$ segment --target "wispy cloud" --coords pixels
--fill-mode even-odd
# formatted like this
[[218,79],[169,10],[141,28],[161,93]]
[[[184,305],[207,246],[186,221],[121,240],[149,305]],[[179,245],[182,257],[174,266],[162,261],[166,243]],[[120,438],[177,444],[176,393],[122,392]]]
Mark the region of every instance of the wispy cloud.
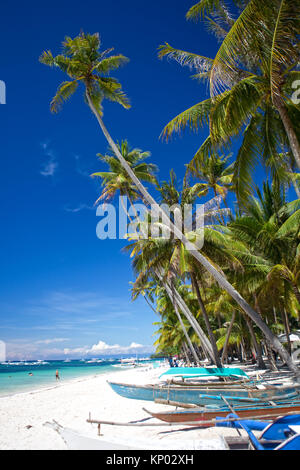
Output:
[[[46,294],[39,298],[33,299],[23,308],[22,319],[30,318],[30,323],[41,328],[50,329],[56,327],[58,331],[64,331],[70,329],[82,329],[91,330],[94,324],[101,324],[103,328],[106,324],[113,325],[115,320],[125,318],[131,317],[132,313],[128,305],[128,301],[122,298],[105,295],[105,292],[81,291],[76,292],[72,290],[68,291],[53,291]],[[24,325],[20,324],[17,326],[21,327]]]
[[49,141],[44,143],[40,143],[43,150],[44,157],[46,157],[46,158],[45,162],[43,162],[41,171],[40,172],[41,175],[47,177],[53,177],[58,167],[58,164],[56,156],[54,152],[50,147]]
[[83,210],[92,210],[96,211],[96,209],[94,206],[90,206],[84,203],[80,203],[80,204],[74,207],[70,207],[69,205],[65,205],[64,208],[64,209],[66,212],[77,213]]
[[75,160],[76,164],[75,168],[77,173],[82,176],[87,177],[91,177],[91,175],[92,171],[89,171],[85,168],[84,167],[82,163],[82,159],[79,155],[75,155]]
[[69,338],[52,338],[48,339],[35,341],[35,344],[43,344],[47,345],[55,343],[59,343],[69,341]]
[[[146,353],[151,352],[153,348],[140,343],[140,324],[133,322],[135,311],[139,307],[118,295],[108,295],[102,290],[97,291],[66,289],[64,290],[50,291],[29,300],[18,309],[18,322],[12,322],[9,314],[4,322],[0,327],[0,338],[7,343],[7,358],[12,359],[51,359],[69,357],[76,358],[103,355]],[[97,332],[101,332],[102,338],[98,342]],[[10,310],[14,311],[17,307],[12,305]]]

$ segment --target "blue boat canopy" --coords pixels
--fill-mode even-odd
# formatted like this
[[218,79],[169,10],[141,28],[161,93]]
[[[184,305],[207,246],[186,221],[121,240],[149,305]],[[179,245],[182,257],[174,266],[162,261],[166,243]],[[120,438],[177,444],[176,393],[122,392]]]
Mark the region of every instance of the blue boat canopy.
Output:
[[175,376],[173,377],[179,376],[183,378],[198,377],[207,377],[211,376],[220,377],[228,377],[232,376],[239,377],[250,378],[242,369],[238,368],[230,368],[232,367],[225,368],[221,368],[211,367],[207,368],[187,367],[175,367],[171,368],[160,375],[159,379],[164,376]]

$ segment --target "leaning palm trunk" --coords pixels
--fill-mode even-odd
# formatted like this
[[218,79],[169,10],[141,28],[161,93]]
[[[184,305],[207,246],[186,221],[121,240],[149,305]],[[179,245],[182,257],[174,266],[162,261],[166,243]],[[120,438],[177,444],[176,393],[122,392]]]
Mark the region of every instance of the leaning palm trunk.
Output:
[[281,312],[282,319],[285,329],[286,336],[288,345],[288,350],[290,355],[292,352],[292,348],[290,338],[290,330],[288,318],[287,313],[285,307],[284,310],[280,310]]
[[210,343],[204,332],[196,319],[190,311],[184,300],[176,289],[172,288],[169,281],[164,281],[163,276],[157,269],[156,274],[163,285],[172,303],[175,301],[176,304],[188,321],[193,328],[200,340],[202,346],[208,356],[212,361],[214,360],[213,351]]
[[258,344],[253,327],[249,318],[247,316],[245,317],[250,334],[254,350],[255,350],[257,358],[258,367],[261,369],[265,369],[267,367],[266,366],[263,360],[261,346],[260,348],[260,344]]
[[234,312],[231,319],[226,335],[225,341],[221,358],[222,365],[223,363],[224,365],[225,357],[227,357],[227,351],[229,343],[229,341],[232,329],[234,324],[236,313]]
[[181,231],[171,222],[169,218],[152,197],[137,177],[120,152],[105,126],[100,114],[94,105],[87,88],[86,95],[87,101],[101,128],[104,135],[113,151],[128,174],[148,203],[156,213],[157,216],[161,215],[163,223],[169,226],[171,231],[181,240],[183,244],[195,258],[214,278],[217,282],[238,304],[262,331],[272,346],[282,358],[292,372],[299,375],[300,373],[297,367],[293,362],[291,358],[276,336],[271,331],[261,318],[227,280],[198,250],[194,244],[190,243]]
[[266,348],[267,356],[269,361],[270,367],[272,371],[278,371],[278,369],[273,355],[273,351],[271,346],[269,342],[267,340],[266,344]]
[[177,304],[174,298],[174,294],[173,296],[173,303],[174,309],[180,324],[185,337],[192,355],[196,364],[199,364],[200,362],[191,340],[186,329],[180,314],[178,310]]
[[286,107],[281,96],[277,97],[273,98],[273,102],[280,115],[282,121],[289,141],[290,147],[296,163],[300,170],[300,145],[295,131],[291,120]]
[[219,355],[216,342],[215,337],[212,330],[208,316],[200,291],[197,279],[194,273],[192,271],[190,274],[191,276],[192,284],[194,287],[199,305],[204,319],[207,331],[213,351],[214,355],[214,361],[217,367],[222,367],[222,366]]
[[189,368],[191,364],[190,365],[190,360],[188,352],[188,347],[185,342],[184,342],[182,346],[182,350],[185,357],[186,363],[188,366]]
[[[196,364],[199,364],[200,362],[194,347],[191,341],[184,324],[181,317],[180,312],[179,312],[177,303],[174,297],[174,293],[176,290],[176,286],[175,288],[174,283],[172,283],[172,298],[168,293],[168,295],[173,306],[178,319],[185,337],[189,346],[191,354],[192,354]],[[131,206],[135,214],[137,220],[140,222],[140,219],[138,214],[134,206],[128,193],[127,192],[127,196],[129,200]],[[156,276],[162,281],[162,275],[159,274],[159,270],[158,267],[155,271]],[[123,208],[130,220],[132,222],[125,206],[123,204]],[[163,281],[163,284],[166,290],[167,290],[165,283]],[[193,326],[189,319],[188,320],[191,326]],[[157,313],[153,308],[151,305],[152,310],[154,310],[156,314]],[[199,338],[201,342],[201,337],[199,337]]]

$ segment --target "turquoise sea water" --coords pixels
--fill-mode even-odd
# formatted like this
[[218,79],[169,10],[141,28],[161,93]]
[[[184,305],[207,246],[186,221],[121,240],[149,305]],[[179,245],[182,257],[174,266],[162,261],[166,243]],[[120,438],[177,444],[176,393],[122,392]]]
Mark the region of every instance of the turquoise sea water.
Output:
[[[56,379],[55,374],[58,369],[61,383],[73,379],[111,372],[116,372],[124,369],[121,365],[119,359],[98,359],[92,362],[91,360],[53,361],[39,361],[17,362],[4,363],[0,364],[0,396],[4,396],[54,386],[56,385]],[[141,361],[146,363],[149,361]]]

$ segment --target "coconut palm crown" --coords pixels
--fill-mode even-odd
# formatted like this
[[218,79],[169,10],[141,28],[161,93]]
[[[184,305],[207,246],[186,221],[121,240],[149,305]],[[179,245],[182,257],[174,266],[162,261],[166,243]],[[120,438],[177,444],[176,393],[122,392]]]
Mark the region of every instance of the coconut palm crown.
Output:
[[58,88],[56,93],[51,102],[50,107],[51,111],[55,113],[59,111],[64,101],[68,100],[76,91],[80,83],[84,84],[87,91],[94,104],[100,114],[103,114],[102,105],[103,98],[119,103],[125,108],[130,108],[129,100],[126,95],[122,90],[121,84],[115,78],[108,76],[110,72],[127,63],[129,59],[120,54],[116,55],[108,55],[113,51],[113,47],[100,52],[101,42],[99,33],[91,34],[82,33],[74,39],[66,37],[62,44],[62,53],[55,56],[53,56],[51,51],[44,51],[40,58],[40,62],[51,67],[56,67],[69,76],[71,80],[62,82]]

